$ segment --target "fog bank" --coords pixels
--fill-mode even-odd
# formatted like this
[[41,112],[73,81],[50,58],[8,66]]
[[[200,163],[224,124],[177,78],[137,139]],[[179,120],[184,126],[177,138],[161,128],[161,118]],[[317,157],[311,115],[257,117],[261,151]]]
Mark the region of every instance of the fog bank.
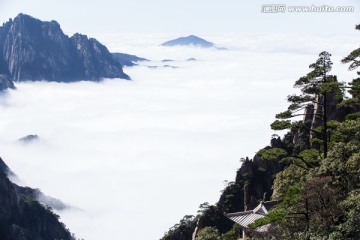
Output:
[[[47,195],[60,199],[75,209],[59,212],[62,221],[79,237],[87,240],[110,239],[159,239],[163,233],[186,214],[195,214],[199,205],[204,202],[216,203],[224,185],[223,180],[232,180],[240,165],[239,158],[247,156],[251,158],[255,152],[269,143],[272,132],[269,125],[274,119],[274,115],[287,107],[286,96],[295,92],[292,86],[297,79],[309,72],[308,66],[317,59],[318,52],[333,50],[334,74],[339,74],[339,80],[350,81],[356,74],[346,70],[347,66],[339,64],[339,60],[356,47],[353,38],[335,37],[328,41],[325,37],[264,35],[255,37],[238,35],[214,37],[218,46],[228,47],[230,51],[177,47],[169,48],[157,46],[165,39],[171,39],[172,35],[167,36],[157,35],[136,35],[118,36],[114,35],[99,39],[107,44],[112,52],[126,52],[153,60],[125,70],[134,80],[107,79],[100,83],[82,82],[68,84],[39,82],[17,84],[17,90],[12,90],[0,97],[0,111],[2,118],[0,125],[0,136],[1,157],[19,177],[22,184],[41,189]],[[38,134],[41,140],[27,144],[20,144],[15,140],[30,134]],[[163,63],[162,59],[173,59],[173,62]],[[163,68],[167,64],[178,68]],[[314,46],[309,41],[323,44]],[[196,61],[185,61],[189,58],[196,58]],[[147,66],[159,66],[154,69]]]

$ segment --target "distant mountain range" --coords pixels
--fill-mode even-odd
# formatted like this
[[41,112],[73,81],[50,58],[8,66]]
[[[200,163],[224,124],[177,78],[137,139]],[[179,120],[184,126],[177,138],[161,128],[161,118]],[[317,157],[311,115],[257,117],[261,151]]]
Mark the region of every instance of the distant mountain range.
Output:
[[217,47],[215,44],[204,39],[194,35],[189,35],[191,36],[183,37],[182,37],[165,42],[160,45],[163,46],[195,46],[205,48],[215,48],[219,50],[228,50],[225,48],[221,47]]
[[135,55],[133,55],[122,53],[112,53],[113,58],[123,66],[132,66],[137,65],[136,62],[145,61],[149,61],[148,59],[142,58]]
[[124,54],[120,56],[116,53],[113,56],[106,47],[93,38],[89,38],[85,35],[77,33],[70,37],[64,34],[59,25],[56,21],[41,21],[25,14],[19,14],[18,16],[4,24],[0,28],[0,90],[14,87],[11,81],[32,81],[41,80],[61,82],[70,82],[82,80],[98,81],[104,78],[117,78],[130,79],[130,77],[123,72],[122,65],[131,65],[136,56]]
[[177,38],[177,39],[172,40],[162,43],[161,46],[183,46],[192,45],[201,47],[206,48],[214,47],[215,45],[214,43],[207,41],[206,40],[201,38],[194,35],[189,35],[191,36]]
[[[104,78],[121,78],[130,80],[130,78],[123,70],[122,66],[133,66],[140,61],[150,61],[147,59],[124,53],[110,53],[108,49],[94,38],[89,38],[85,35],[77,33],[70,37],[64,34],[59,24],[55,21],[42,21],[25,14],[19,14],[19,15],[5,23],[0,28],[0,91],[9,88],[15,89],[14,82],[43,80],[41,81],[72,82],[83,80],[90,81],[99,81]],[[182,37],[160,44],[163,46],[187,46],[191,45],[206,48],[213,48],[220,49],[213,43],[196,36],[191,35],[187,37]]]

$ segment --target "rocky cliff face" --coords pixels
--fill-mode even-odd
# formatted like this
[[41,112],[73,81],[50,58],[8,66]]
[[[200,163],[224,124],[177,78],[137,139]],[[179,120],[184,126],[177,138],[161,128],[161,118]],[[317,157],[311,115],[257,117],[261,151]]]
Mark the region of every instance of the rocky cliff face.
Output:
[[[303,122],[305,125],[299,129],[299,131],[295,135],[293,141],[295,145],[302,146],[294,151],[298,154],[304,149],[313,148],[317,148],[316,143],[311,143],[312,139],[316,138],[321,139],[322,137],[318,134],[314,133],[313,130],[315,130],[322,125],[322,120],[323,120],[321,116],[324,110],[324,108],[321,103],[324,101],[323,97],[318,95],[316,98],[316,103],[307,105],[304,111],[304,115]],[[336,97],[336,92],[328,92],[327,95],[328,102],[326,108],[327,115],[326,116],[328,121],[336,121],[340,122],[344,121],[347,115],[353,113],[358,112],[360,109],[357,107],[343,106],[339,107],[339,105],[344,99]]]
[[[201,229],[205,227],[216,227],[221,233],[225,233],[232,229],[234,223],[225,217],[224,213],[228,213],[254,209],[261,200],[267,201],[271,199],[272,191],[273,193],[272,187],[274,180],[274,175],[283,170],[284,165],[280,163],[280,159],[272,161],[266,161],[260,160],[257,153],[252,160],[248,158],[244,159],[244,160],[236,175],[235,181],[229,184],[223,191],[218,202],[215,206],[211,206],[206,210],[197,223],[197,227]],[[274,138],[271,142],[271,147],[279,147],[286,148],[287,139],[283,141],[279,138]],[[271,148],[269,146],[265,148]]]
[[81,80],[99,80],[103,78],[119,78],[130,79],[123,71],[121,64],[115,61],[106,47],[94,39],[88,38],[84,35],[76,34],[70,38],[62,32],[60,26],[56,21],[44,22],[27,15],[19,14],[13,21],[11,19],[0,28],[0,73],[8,76],[14,81],[39,80],[65,82],[69,82]]
[[123,73],[121,64],[116,61],[115,60],[112,55],[104,45],[100,44],[97,40],[93,38],[89,38],[85,35],[82,35],[77,33],[70,38],[71,46],[75,46],[75,58],[74,56],[75,63],[79,71],[79,78],[81,79],[98,80],[102,78],[119,78],[130,79],[127,75]]
[[70,233],[68,229],[58,220],[58,216],[53,213],[50,208],[41,204],[33,198],[32,194],[35,190],[28,188],[19,187],[10,181],[7,176],[8,168],[0,157],[0,240],[47,240],[52,239],[73,240],[75,239]]

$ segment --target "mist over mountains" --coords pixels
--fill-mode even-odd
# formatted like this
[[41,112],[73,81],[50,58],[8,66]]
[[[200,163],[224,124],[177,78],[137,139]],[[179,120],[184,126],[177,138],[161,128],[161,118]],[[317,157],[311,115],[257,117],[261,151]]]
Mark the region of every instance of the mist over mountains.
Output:
[[2,84],[4,87],[12,85],[6,84],[6,76],[11,80],[16,82],[41,80],[61,82],[72,82],[81,80],[98,81],[104,78],[117,78],[130,79],[130,77],[123,72],[121,64],[115,60],[107,48],[94,38],[89,38],[85,35],[77,33],[70,37],[64,34],[59,25],[56,21],[47,22],[36,19],[28,15],[20,14],[12,20],[12,18],[0,28],[0,73],[3,77]]
[[[135,66],[138,61],[149,61],[148,59],[125,53],[110,53],[106,47],[94,38],[90,38],[83,34],[77,33],[70,37],[64,34],[59,24],[55,21],[42,21],[25,14],[19,14],[19,15],[5,23],[0,28],[0,91],[9,88],[15,89],[13,82],[30,81],[71,82],[79,81],[83,80],[88,81],[99,81],[104,78],[119,78],[130,80],[130,77],[122,71],[123,66]],[[213,43],[193,35],[164,42],[161,46],[197,46],[203,48],[214,48],[223,50],[226,48],[219,48]]]
[[[157,59],[150,64],[159,66],[149,67],[147,62],[138,62],[137,66],[125,69],[134,81],[108,80],[96,84],[90,81],[64,84],[56,80],[49,82],[24,82],[20,79],[17,84],[18,91],[9,91],[0,103],[0,107],[3,118],[0,124],[2,155],[11,169],[22,177],[26,185],[39,187],[46,193],[56,197],[82,211],[55,211],[72,231],[87,240],[114,239],[157,239],[184,214],[196,212],[199,204],[205,201],[213,202],[218,199],[225,178],[233,176],[235,169],[239,167],[239,157],[248,155],[267,143],[261,136],[270,136],[271,132],[266,126],[283,102],[283,98],[292,85],[289,79],[294,79],[303,73],[299,66],[306,66],[313,57],[314,48],[301,43],[320,45],[341,51],[353,43],[351,39],[346,41],[328,42],[321,38],[309,39],[263,36],[266,40],[242,35],[204,36],[231,47],[232,51],[218,51],[214,48],[186,47],[163,47],[157,45],[165,39],[172,39],[174,35],[136,36],[122,34],[119,38],[103,39],[107,46],[117,52],[132,52],[150,59]],[[112,57],[124,67],[143,60],[133,55],[112,53]],[[279,54],[279,49],[275,49],[273,41],[282,46],[287,38],[290,46],[297,45],[302,53],[309,48],[311,54],[298,54],[291,48]],[[27,140],[30,133],[40,134],[40,139],[29,143],[15,140],[22,136]],[[5,83],[13,83],[9,75],[3,74]],[[263,165],[249,164],[249,168],[257,170]],[[162,67],[166,61],[178,67]],[[139,232],[139,219],[144,222]],[[282,72],[273,71],[281,66]]]

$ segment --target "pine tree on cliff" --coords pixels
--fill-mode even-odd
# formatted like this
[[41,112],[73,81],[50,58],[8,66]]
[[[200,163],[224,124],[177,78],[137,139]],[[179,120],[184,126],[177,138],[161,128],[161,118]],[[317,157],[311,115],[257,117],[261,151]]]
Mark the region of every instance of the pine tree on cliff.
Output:
[[[350,83],[350,88],[349,93],[352,94],[352,98],[348,99],[343,103],[345,104],[359,108],[360,107],[360,71],[356,73],[359,75],[359,77],[355,79]],[[350,63],[349,69],[350,71],[354,70],[360,66],[360,48],[357,48],[341,61],[343,63]],[[360,30],[360,24],[356,26],[356,30]]]
[[[326,159],[328,151],[328,121],[327,117],[328,115],[329,93],[336,93],[342,96],[341,85],[342,84],[337,81],[336,76],[328,75],[332,68],[332,63],[330,59],[331,54],[325,51],[320,53],[317,61],[308,67],[313,70],[305,76],[296,81],[294,87],[296,88],[300,88],[301,94],[288,96],[287,99],[290,104],[287,110],[276,115],[277,120],[270,125],[273,130],[281,130],[293,128],[306,127],[302,121],[292,121],[289,119],[299,116],[313,115],[314,119],[315,120],[321,123],[321,127],[316,129],[310,128],[306,129],[310,131],[321,138],[320,143],[321,141],[323,156]],[[317,107],[318,110],[313,113],[308,113],[303,111],[311,104]]]

